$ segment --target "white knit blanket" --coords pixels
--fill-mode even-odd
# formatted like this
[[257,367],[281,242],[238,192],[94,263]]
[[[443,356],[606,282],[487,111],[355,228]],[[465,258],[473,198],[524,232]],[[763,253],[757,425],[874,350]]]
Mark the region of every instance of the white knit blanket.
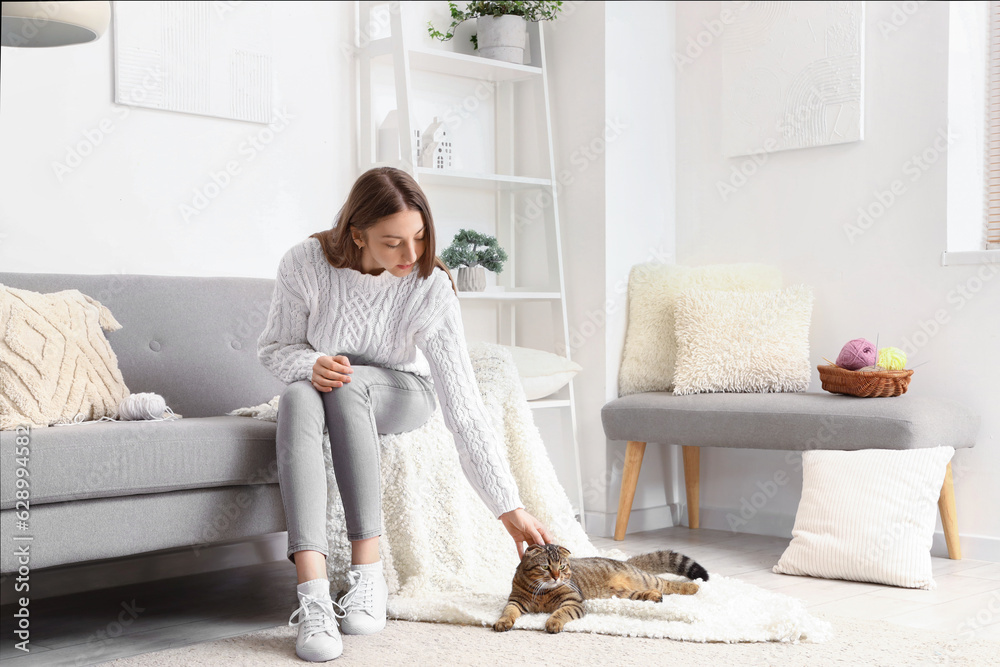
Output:
[[[424,426],[404,434],[380,435],[383,527],[380,549],[389,590],[388,616],[397,619],[491,626],[504,606],[518,560],[514,544],[501,522],[492,516],[463,476],[453,438],[438,407]],[[831,635],[830,625],[809,615],[800,601],[711,572],[711,562],[703,563],[712,575],[695,596],[667,595],[662,603],[618,599],[587,601],[587,616],[567,624],[564,631],[723,642],[794,641],[824,641]],[[474,343],[468,347],[479,389],[492,424],[505,446],[505,452],[527,511],[539,519],[574,556],[626,557],[621,551],[598,552],[575,519],[568,496],[557,480],[508,350],[490,343]],[[337,588],[350,564],[350,551],[341,499],[332,467],[328,434],[323,434],[328,483],[328,576]],[[229,413],[276,421],[277,397],[267,404]],[[529,614],[518,619],[514,629],[543,629],[546,614]]]

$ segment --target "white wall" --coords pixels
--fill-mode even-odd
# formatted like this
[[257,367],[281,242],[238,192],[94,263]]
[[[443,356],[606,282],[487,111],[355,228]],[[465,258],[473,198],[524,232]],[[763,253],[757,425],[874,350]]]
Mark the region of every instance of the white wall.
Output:
[[[77,273],[136,273],[170,275],[226,275],[272,277],[283,250],[313,232],[329,227],[356,175],[354,125],[354,66],[341,47],[354,45],[354,3],[273,2],[272,6],[276,107],[286,117],[271,126],[202,116],[114,105],[112,30],[91,44],[51,49],[4,48],[0,65],[0,138],[5,158],[0,165],[0,266],[6,271]],[[231,161],[240,171],[210,200],[195,202],[196,191],[204,191]],[[183,216],[182,205],[208,204],[196,215]]]
[[[914,395],[952,398],[971,406],[984,417],[977,447],[958,451],[953,462],[960,533],[965,557],[1000,560],[1000,486],[996,482],[1000,458],[995,442],[1000,425],[997,348],[1000,339],[1000,283],[994,266],[940,266],[946,242],[947,155],[943,153],[913,181],[912,157],[931,149],[938,133],[947,127],[948,3],[925,3],[912,15],[893,16],[894,3],[866,3],[865,140],[851,144],[774,153],[743,186],[724,201],[717,188],[744,160],[723,158],[720,149],[721,39],[711,43],[699,57],[677,74],[678,260],[686,264],[749,261],[769,262],[782,268],[786,282],[812,284],[816,296],[810,343],[814,362],[836,355],[845,341],[861,336],[907,349],[913,367],[921,363],[908,390]],[[775,471],[786,470],[793,479],[738,530],[789,536],[801,488],[801,476],[785,464],[783,452],[711,449],[702,453],[701,514],[704,527],[728,529],[727,515],[739,515],[742,502],[773,478]],[[719,2],[677,3],[677,45],[682,46],[720,15]],[[861,236],[848,237],[849,225],[898,178],[906,189]],[[934,553],[944,554],[939,534]],[[815,370],[811,390],[821,388]]]
[[[617,381],[627,326],[627,287],[630,270],[636,264],[649,262],[675,263],[675,84],[673,67],[669,64],[674,48],[675,2],[606,2],[606,136],[607,142],[605,223],[606,231],[605,311],[608,321],[605,338],[604,403],[618,397]],[[674,525],[671,507],[675,502],[673,450],[654,446],[646,449],[629,523],[632,530],[647,530]],[[599,520],[590,524],[604,534],[611,534],[616,516],[626,444],[612,441],[607,451],[606,468],[611,472],[603,527]]]
[[[650,76],[672,54],[673,3],[615,2],[567,3],[570,11],[545,28],[554,124],[556,172],[566,179],[559,196],[569,298],[569,322],[572,359],[585,368],[575,381],[579,443],[588,531],[609,536],[614,524],[625,443],[606,441],[599,413],[604,404],[617,396],[617,380],[627,321],[627,280],[632,265],[650,261],[671,262],[674,258],[674,84],[670,70]],[[640,479],[631,526],[644,530],[672,524],[665,475],[670,475],[669,457],[650,447]]]
[[585,509],[603,512],[606,508],[606,443],[600,421],[599,410],[605,399],[605,348],[602,336],[582,336],[581,326],[587,319],[587,313],[603,309],[605,264],[605,155],[594,153],[592,158],[584,158],[579,148],[602,136],[605,119],[605,68],[604,2],[577,3],[572,13],[545,27],[546,51],[552,109],[555,163],[557,174],[568,173],[572,180],[564,179],[558,194],[561,220],[571,342],[571,358],[584,368],[574,382]]

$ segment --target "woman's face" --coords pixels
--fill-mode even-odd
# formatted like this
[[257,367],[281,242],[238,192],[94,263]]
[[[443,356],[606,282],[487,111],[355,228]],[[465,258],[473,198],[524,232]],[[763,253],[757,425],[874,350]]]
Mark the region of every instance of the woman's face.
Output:
[[[420,211],[405,210],[399,213],[380,219],[376,224],[367,230],[362,249],[362,269],[364,273],[378,274],[385,270],[399,277],[405,276],[414,270],[416,263],[423,254],[426,241],[426,231]],[[355,238],[360,238],[359,234],[355,231]]]

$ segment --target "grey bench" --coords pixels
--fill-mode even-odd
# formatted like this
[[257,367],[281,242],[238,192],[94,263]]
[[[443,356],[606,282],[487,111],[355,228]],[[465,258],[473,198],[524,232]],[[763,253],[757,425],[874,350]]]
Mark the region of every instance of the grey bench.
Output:
[[[682,445],[689,525],[693,530],[699,528],[700,447],[719,447],[801,451],[810,450],[910,449],[941,446],[974,447],[980,423],[979,416],[961,404],[942,398],[907,395],[889,398],[858,398],[827,393],[711,393],[677,396],[669,392],[634,393],[611,401],[602,408],[602,423],[608,439],[628,442],[614,540],[624,539],[646,443]],[[961,559],[951,468],[949,463],[938,504],[950,559]]]

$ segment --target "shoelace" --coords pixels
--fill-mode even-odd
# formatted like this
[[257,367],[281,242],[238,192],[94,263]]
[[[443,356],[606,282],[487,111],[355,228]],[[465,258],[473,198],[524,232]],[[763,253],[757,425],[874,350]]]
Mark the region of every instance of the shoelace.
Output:
[[374,580],[364,577],[360,571],[349,570],[347,574],[349,589],[340,599],[338,606],[341,606],[345,614],[354,611],[359,611],[367,613],[374,618],[373,608],[374,588]]
[[[337,627],[332,618],[343,618],[346,614],[346,610],[327,596],[321,597],[312,596],[307,594],[300,594],[300,606],[290,615],[288,625],[292,627],[297,627],[304,623],[303,641],[308,640],[311,636],[324,631],[335,632]],[[299,619],[293,623],[295,615],[299,615]],[[311,608],[313,604],[317,608],[314,612]]]

